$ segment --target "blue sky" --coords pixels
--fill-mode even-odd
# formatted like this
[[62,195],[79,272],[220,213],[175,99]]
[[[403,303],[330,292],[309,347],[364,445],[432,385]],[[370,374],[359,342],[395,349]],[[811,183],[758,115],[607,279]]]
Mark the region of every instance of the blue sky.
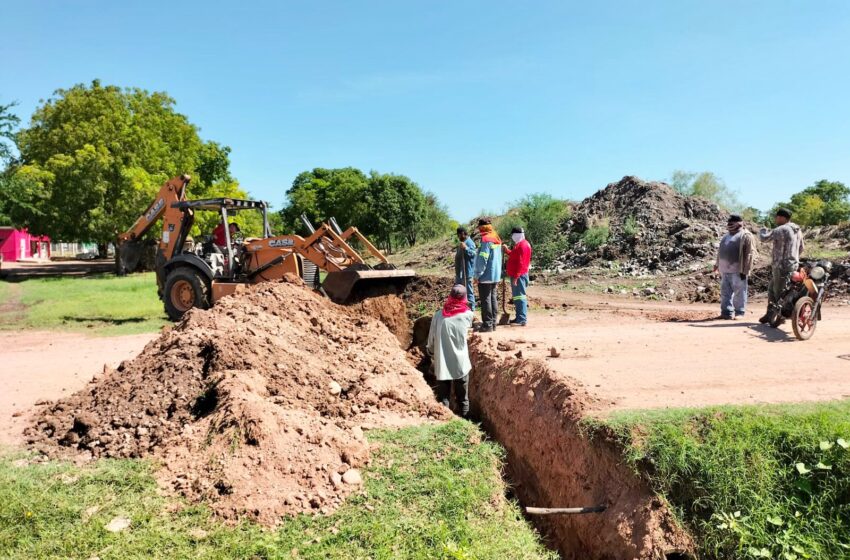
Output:
[[821,178],[850,181],[850,1],[732,1],[510,2],[504,1],[172,2],[0,1],[0,103],[19,100],[19,113],[26,121],[38,102],[58,88],[98,78],[105,83],[167,91],[206,138],[232,146],[232,172],[252,194],[279,207],[295,174],[314,167],[350,166],[406,174],[444,200],[454,217],[465,220],[483,209],[496,211],[525,194],[540,191],[578,200],[627,174],[663,181],[676,169],[716,172],[750,204],[764,208]]

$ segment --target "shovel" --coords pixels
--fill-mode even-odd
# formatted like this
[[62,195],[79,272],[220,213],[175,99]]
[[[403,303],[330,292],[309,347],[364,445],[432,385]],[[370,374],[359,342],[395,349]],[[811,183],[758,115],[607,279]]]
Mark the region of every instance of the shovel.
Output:
[[[506,308],[506,284],[504,274],[501,279],[501,300],[502,314],[499,320],[498,325],[503,326],[510,325],[510,315]],[[504,253],[503,255],[503,270],[504,268]]]

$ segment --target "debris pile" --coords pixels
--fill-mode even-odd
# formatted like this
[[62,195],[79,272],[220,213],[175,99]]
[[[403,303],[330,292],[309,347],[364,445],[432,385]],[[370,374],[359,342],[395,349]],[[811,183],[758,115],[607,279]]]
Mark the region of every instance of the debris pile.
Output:
[[44,409],[26,435],[31,446],[52,456],[125,457],[153,457],[162,462],[161,481],[168,488],[191,499],[207,501],[223,518],[251,517],[271,525],[284,514],[330,512],[362,484],[358,469],[369,462],[369,448],[364,430],[449,417],[449,411],[437,404],[420,374],[406,361],[404,352],[382,322],[334,304],[302,286],[299,278],[291,277],[280,283],[262,283],[244,295],[225,298],[208,311],[191,310],[183,321],[146,346],[140,356],[94,378],[87,388]]
[[[556,266],[559,270],[584,267],[596,263],[618,261],[620,273],[637,276],[669,271],[698,270],[715,257],[717,243],[725,231],[727,213],[715,204],[704,199],[682,195],[666,184],[658,182],[647,182],[632,176],[626,176],[618,182],[609,185],[583,201],[576,207],[564,233],[575,241],[567,252],[558,259]],[[598,248],[587,242],[584,234],[593,227],[609,230],[606,241],[604,233],[599,234],[604,241]]]

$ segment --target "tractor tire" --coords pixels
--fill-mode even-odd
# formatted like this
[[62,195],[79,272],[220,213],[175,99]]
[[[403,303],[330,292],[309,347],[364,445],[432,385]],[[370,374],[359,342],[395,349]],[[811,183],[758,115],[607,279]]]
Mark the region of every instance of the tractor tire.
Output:
[[802,341],[808,340],[814,333],[817,326],[818,318],[814,313],[814,301],[809,297],[803,297],[796,302],[792,316],[792,326],[796,338]]
[[179,321],[186,312],[192,308],[206,309],[210,308],[210,288],[206,278],[202,276],[200,272],[188,267],[180,267],[173,270],[167,275],[163,292],[163,298],[165,310],[169,318],[173,321]]

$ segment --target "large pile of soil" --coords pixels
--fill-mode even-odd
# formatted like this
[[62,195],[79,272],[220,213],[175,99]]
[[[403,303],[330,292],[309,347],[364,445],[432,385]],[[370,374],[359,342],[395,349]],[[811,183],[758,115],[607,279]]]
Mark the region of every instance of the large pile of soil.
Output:
[[382,322],[336,305],[298,284],[301,280],[290,277],[289,282],[260,284],[243,296],[227,297],[209,311],[191,310],[183,321],[147,346],[138,357],[94,379],[88,388],[45,408],[27,434],[29,443],[52,456],[79,455],[94,457],[155,457],[163,463],[162,483],[190,499],[206,501],[225,518],[247,515],[269,524],[285,514],[331,511],[360,486],[358,469],[369,461],[369,448],[363,429],[449,417],[449,411],[437,404],[420,374],[406,361],[404,352]]
[[[683,196],[665,183],[644,181],[632,176],[626,176],[618,182],[609,185],[583,201],[577,206],[564,234],[578,241],[557,262],[557,268],[575,268],[587,266],[598,261],[619,261],[621,273],[639,275],[663,271],[696,270],[715,257],[717,244],[724,233],[728,214],[715,204],[700,198]],[[610,236],[606,243],[597,248],[588,247],[581,238],[590,227],[607,224],[610,230]],[[635,231],[629,231],[628,223],[634,220]]]

